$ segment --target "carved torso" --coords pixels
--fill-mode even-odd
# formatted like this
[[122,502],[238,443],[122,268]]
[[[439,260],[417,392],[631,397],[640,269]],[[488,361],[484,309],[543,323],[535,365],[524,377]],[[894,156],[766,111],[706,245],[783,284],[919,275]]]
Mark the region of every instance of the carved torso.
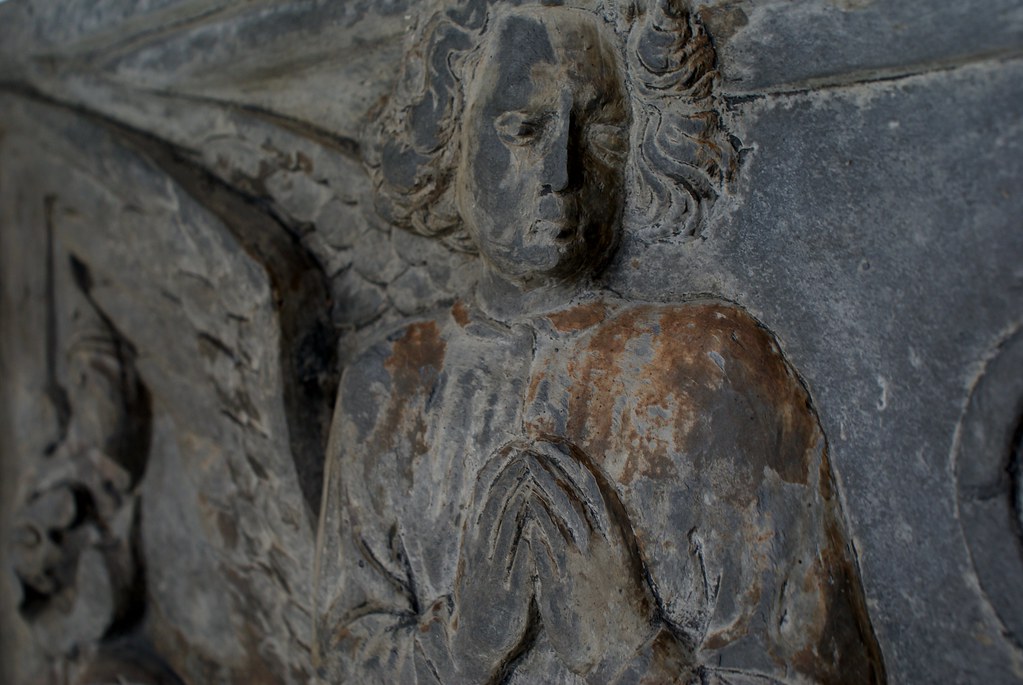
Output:
[[[505,445],[563,444],[621,499],[628,539],[634,539],[645,571],[632,581],[656,598],[655,616],[694,651],[692,668],[712,664],[721,671],[784,677],[787,670],[829,682],[851,677],[850,666],[858,663],[860,681],[869,677],[872,646],[859,638],[865,624],[841,537],[822,435],[807,395],[768,332],[740,308],[714,301],[661,305],[593,300],[513,325],[499,324],[460,303],[438,317],[410,324],[369,349],[344,377],[328,458],[328,478],[320,552],[318,634],[321,657],[359,679],[410,676],[428,660],[430,647],[416,644],[428,632],[430,611],[457,600],[462,550],[490,509],[480,509],[480,483],[511,458]],[[582,608],[579,641],[597,618]],[[822,656],[837,650],[849,660],[835,663]],[[543,631],[527,652],[545,649]],[[534,656],[550,674],[552,659]],[[522,678],[530,659],[515,663]],[[448,651],[465,650],[465,642],[454,641]],[[579,507],[589,507],[583,487]]]

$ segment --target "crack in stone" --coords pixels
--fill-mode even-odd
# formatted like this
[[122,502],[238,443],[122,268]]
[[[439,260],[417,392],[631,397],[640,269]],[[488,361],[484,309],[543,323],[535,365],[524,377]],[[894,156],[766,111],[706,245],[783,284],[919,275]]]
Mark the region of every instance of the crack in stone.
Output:
[[896,82],[930,74],[955,72],[961,69],[987,64],[1002,64],[1023,60],[1023,49],[1013,49],[977,54],[945,61],[928,62],[906,66],[854,71],[843,74],[818,77],[748,91],[722,92],[722,97],[730,107],[737,106],[771,97],[788,97],[804,95],[822,91],[842,90],[882,83]]

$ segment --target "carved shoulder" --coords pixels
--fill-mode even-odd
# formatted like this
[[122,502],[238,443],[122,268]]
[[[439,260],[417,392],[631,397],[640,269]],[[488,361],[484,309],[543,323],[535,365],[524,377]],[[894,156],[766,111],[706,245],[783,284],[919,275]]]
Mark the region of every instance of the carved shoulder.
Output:
[[[741,308],[723,302],[707,301],[672,305],[590,304],[548,316],[551,342],[534,366],[526,425],[539,434],[565,436],[605,471],[620,493],[667,621],[697,645],[701,661],[740,670],[763,668],[758,655],[770,652],[796,672],[820,682],[833,682],[856,664],[858,681],[883,671],[869,628],[832,484],[824,436],[806,389],[784,356],[772,334]],[[843,653],[839,667],[821,655]]]
[[681,474],[683,463],[698,465],[708,459],[733,461],[752,477],[756,468],[773,470],[785,481],[807,483],[811,455],[820,440],[820,430],[807,393],[770,333],[742,308],[715,300],[672,305],[615,306],[593,303],[549,316],[557,343],[551,346],[553,352],[538,360],[531,383],[532,427],[542,432],[565,434],[593,455],[603,455],[611,474],[626,482],[642,474],[655,478]]
[[332,432],[331,451],[341,448],[339,440],[349,444],[363,444],[369,441],[393,442],[400,428],[419,396],[427,394],[439,375],[444,363],[446,344],[442,321],[428,319],[407,324],[366,349],[345,372],[341,383]]

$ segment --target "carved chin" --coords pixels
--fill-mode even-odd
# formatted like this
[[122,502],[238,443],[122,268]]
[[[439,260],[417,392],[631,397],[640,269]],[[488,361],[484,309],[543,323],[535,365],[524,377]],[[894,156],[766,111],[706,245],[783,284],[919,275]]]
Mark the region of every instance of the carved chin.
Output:
[[582,239],[576,243],[553,245],[546,250],[547,259],[538,256],[534,259],[524,260],[519,258],[505,268],[491,260],[489,262],[503,277],[525,288],[532,288],[549,285],[568,284],[598,273],[608,261],[608,251],[592,252]]
[[528,256],[517,255],[503,259],[487,259],[488,265],[506,279],[526,288],[539,286],[562,280],[557,276],[561,263],[566,258],[562,249],[555,245],[551,245],[543,248],[533,248]]

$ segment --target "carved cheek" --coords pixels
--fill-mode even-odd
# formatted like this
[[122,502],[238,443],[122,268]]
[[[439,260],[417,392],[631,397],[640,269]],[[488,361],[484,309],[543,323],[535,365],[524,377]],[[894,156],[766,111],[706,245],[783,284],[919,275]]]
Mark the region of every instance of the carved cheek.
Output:
[[459,171],[459,204],[463,219],[479,243],[488,243],[496,237],[494,233],[500,224],[501,215],[506,211],[505,201],[507,180],[513,165],[508,151],[493,131],[485,116],[474,116],[467,128],[463,143],[466,147]]

